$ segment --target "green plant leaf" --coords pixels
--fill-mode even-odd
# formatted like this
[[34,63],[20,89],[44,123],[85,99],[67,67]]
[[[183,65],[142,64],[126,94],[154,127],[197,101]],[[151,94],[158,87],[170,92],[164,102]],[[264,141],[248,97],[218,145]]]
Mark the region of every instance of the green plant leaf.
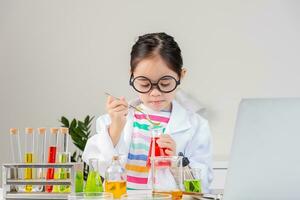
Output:
[[70,126],[71,129],[75,129],[77,125],[77,120],[75,119],[73,119]]
[[71,157],[71,162],[78,162],[78,157],[76,157],[77,153],[77,151],[75,150]]
[[91,132],[89,130],[87,133],[87,137],[89,138]]
[[84,151],[83,145],[79,145],[76,143],[74,143],[75,146],[81,150],[83,149]]
[[79,127],[78,127],[72,131],[74,132],[74,133],[82,138],[86,137],[86,135],[83,130]]
[[69,127],[69,122],[67,118],[63,116],[62,116],[60,121],[64,126],[65,127]]
[[78,127],[82,130],[86,132],[87,131],[88,131],[87,127],[82,121],[78,121]]
[[89,124],[93,121],[94,117],[95,116],[92,116],[89,121]]
[[86,125],[89,124],[90,120],[89,121],[90,117],[88,114],[84,120],[84,122]]

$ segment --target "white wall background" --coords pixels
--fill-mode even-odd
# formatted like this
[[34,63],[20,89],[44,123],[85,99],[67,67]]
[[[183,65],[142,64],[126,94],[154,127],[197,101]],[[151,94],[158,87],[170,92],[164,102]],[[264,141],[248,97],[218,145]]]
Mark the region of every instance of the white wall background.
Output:
[[229,154],[238,104],[241,98],[258,97],[277,97],[300,96],[300,62],[299,58],[300,46],[300,1],[268,1],[264,0],[250,1],[200,1],[196,0],[184,1],[167,0],[163,1],[155,0],[150,1],[136,0],[117,1],[113,0],[18,0],[0,0],[0,137],[0,163],[9,162],[9,127],[24,128],[28,126],[36,127],[45,126],[59,126],[58,119],[62,116],[82,118],[88,114],[97,116],[104,113],[105,96],[102,92],[107,91],[118,96],[123,95],[130,99],[135,96],[128,84],[129,58],[130,49],[139,34],[164,31],[174,36],[181,47],[183,54],[184,63],[189,73],[182,85],[183,89],[194,97],[207,108],[207,116],[210,122],[214,143],[214,159],[226,159]]

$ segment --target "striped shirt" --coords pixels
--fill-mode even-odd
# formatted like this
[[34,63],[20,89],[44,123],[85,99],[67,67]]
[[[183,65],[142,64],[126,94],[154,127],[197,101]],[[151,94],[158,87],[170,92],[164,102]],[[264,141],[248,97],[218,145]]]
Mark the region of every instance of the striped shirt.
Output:
[[[150,148],[151,138],[151,131],[153,127],[147,119],[147,115],[139,113],[140,112],[135,111],[134,115],[133,126],[133,130],[129,152],[127,162],[125,167],[127,174],[127,190],[136,189],[148,189],[148,185],[149,169],[150,169],[147,165],[148,156]],[[150,110],[141,105],[139,108],[146,112],[151,120],[155,122],[160,122],[159,126],[163,133],[169,121],[171,112],[167,111],[162,111],[158,112]],[[147,109],[147,111],[144,110]]]

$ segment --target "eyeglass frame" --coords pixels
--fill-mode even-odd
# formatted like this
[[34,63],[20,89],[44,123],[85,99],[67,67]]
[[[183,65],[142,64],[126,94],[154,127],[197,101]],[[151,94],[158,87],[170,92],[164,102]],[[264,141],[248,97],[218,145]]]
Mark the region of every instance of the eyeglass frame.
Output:
[[[181,82],[180,83],[180,79],[178,80],[177,81],[175,77],[169,75],[163,76],[162,77],[158,79],[158,81],[154,83],[148,78],[144,76],[140,76],[134,77],[132,72],[129,80],[129,85],[133,87],[134,89],[135,90],[140,93],[144,94],[149,92],[153,90],[155,86],[160,92],[165,93],[169,93],[174,91]],[[161,90],[158,84],[159,82],[162,78],[167,78],[165,77],[169,77],[175,80],[176,84],[174,88],[170,91],[166,92]],[[138,78],[144,78],[148,80],[149,80],[149,81],[151,85],[150,89],[146,92],[142,92],[136,89],[133,83],[135,79],[137,79]]]

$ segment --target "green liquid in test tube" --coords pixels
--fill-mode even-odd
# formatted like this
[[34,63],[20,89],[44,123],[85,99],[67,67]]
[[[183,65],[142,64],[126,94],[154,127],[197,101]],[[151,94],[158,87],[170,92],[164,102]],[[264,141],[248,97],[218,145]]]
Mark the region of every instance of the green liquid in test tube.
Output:
[[[70,173],[69,169],[65,168],[59,168],[58,171],[57,179],[65,180],[70,178]],[[59,156],[59,163],[68,163],[70,160],[70,154],[68,153],[60,153]],[[68,185],[60,185],[58,191],[61,192],[70,192],[71,190],[70,186]]]
[[[58,163],[69,163],[70,161],[70,154],[68,151],[68,146],[69,130],[68,128],[62,127],[60,130],[58,144]],[[56,179],[65,180],[70,178],[70,172],[68,168],[59,168],[57,171],[56,178],[55,176]],[[59,185],[61,186],[56,186],[54,189],[54,191],[63,193],[67,193],[71,191],[71,189],[69,185]]]

